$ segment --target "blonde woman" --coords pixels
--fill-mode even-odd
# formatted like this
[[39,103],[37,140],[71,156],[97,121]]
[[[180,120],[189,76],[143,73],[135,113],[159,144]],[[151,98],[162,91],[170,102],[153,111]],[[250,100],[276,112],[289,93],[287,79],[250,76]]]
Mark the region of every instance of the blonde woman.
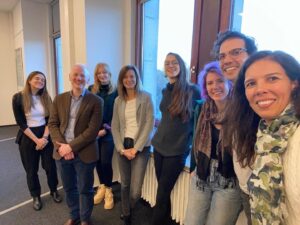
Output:
[[113,175],[112,164],[112,160],[114,148],[113,138],[111,132],[111,123],[113,112],[113,107],[115,99],[117,96],[117,90],[113,86],[111,80],[112,75],[108,64],[104,63],[98,63],[95,68],[94,75],[94,85],[89,86],[89,90],[100,97],[104,100],[103,123],[101,128],[98,133],[98,142],[100,157],[96,164],[96,168],[101,185],[98,187],[96,195],[94,197],[94,204],[100,204],[104,199],[104,209],[112,209],[114,205],[113,195],[111,185],[112,187],[112,179]]
[[23,166],[26,172],[28,188],[33,199],[33,208],[38,211],[42,208],[42,204],[40,196],[41,192],[41,188],[38,176],[39,163],[40,157],[41,159],[43,168],[46,172],[48,184],[52,198],[57,204],[63,200],[57,191],[57,187],[58,181],[55,161],[52,157],[53,149],[53,145],[49,136],[49,131],[47,125],[51,103],[51,99],[47,91],[46,84],[46,77],[41,71],[34,71],[29,74],[24,89],[24,90],[15,94],[12,101],[14,115],[17,123],[20,128],[15,142],[19,145],[19,149]]

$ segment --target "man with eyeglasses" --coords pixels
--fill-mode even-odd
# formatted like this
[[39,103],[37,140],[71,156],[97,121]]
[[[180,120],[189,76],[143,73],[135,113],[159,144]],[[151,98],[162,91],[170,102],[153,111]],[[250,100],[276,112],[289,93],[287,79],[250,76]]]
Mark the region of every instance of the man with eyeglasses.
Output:
[[239,32],[235,31],[226,31],[222,33],[219,33],[217,39],[214,44],[213,51],[216,58],[219,62],[223,73],[226,78],[234,82],[238,75],[240,69],[244,62],[249,56],[257,51],[257,48],[254,39]]
[[[216,40],[214,44],[213,51],[215,58],[219,61],[220,67],[225,77],[230,80],[234,83],[238,76],[239,71],[244,63],[248,57],[257,51],[257,47],[253,38],[236,31],[226,31],[222,33],[219,33]],[[233,150],[233,160],[235,172],[237,176],[241,190],[242,205],[247,218],[248,225],[251,225],[251,215],[249,199],[249,193],[247,189],[247,182],[250,176],[252,171],[249,167],[242,168],[237,160],[235,152]],[[224,124],[222,129],[226,130],[226,126],[229,124]],[[226,118],[226,112],[225,115]]]

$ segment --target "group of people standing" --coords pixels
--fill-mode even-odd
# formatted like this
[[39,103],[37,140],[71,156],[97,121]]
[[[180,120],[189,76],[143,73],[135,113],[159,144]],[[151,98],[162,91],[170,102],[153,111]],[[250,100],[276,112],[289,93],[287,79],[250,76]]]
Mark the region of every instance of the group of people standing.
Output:
[[242,208],[246,215],[248,225],[284,225],[295,225],[300,224],[300,196],[299,167],[300,154],[299,149],[300,95],[300,64],[293,56],[281,51],[257,51],[254,39],[238,32],[227,31],[220,34],[215,42],[213,51],[217,61],[206,64],[199,77],[199,83],[204,101],[199,101],[195,111],[195,125],[192,149],[193,161],[196,167],[191,166],[192,174],[188,203],[184,225],[235,224]]
[[[187,157],[192,149],[191,178],[188,202],[184,225],[234,225],[241,211],[245,212],[248,224],[284,224],[293,225],[300,224],[300,182],[299,167],[300,154],[298,150],[300,143],[299,134],[300,104],[300,65],[293,57],[283,52],[262,51],[258,52],[253,39],[241,33],[233,31],[226,31],[218,35],[213,50],[216,60],[205,65],[198,77],[198,86],[189,83],[187,69],[182,58],[177,53],[167,53],[164,64],[164,70],[168,83],[162,92],[162,99],[160,103],[161,118],[154,134],[154,108],[150,94],[143,90],[138,69],[132,65],[123,66],[120,71],[116,88],[111,81],[112,76],[109,66],[104,63],[97,63],[94,74],[94,84],[84,89],[89,80],[89,73],[84,65],[78,64],[73,66],[69,75],[72,90],[59,95],[52,101],[47,91],[45,75],[39,71],[32,72],[28,77],[23,91],[13,95],[13,109],[17,123],[20,127],[16,141],[19,145],[21,158],[27,177],[28,188],[33,199],[33,209],[38,210],[42,209],[41,190],[37,173],[40,157],[46,173],[51,196],[56,203],[63,201],[57,190],[58,183],[56,165],[60,171],[68,207],[70,213],[65,225],[90,225],[93,205],[104,201],[104,209],[110,209],[114,207],[112,188],[112,155],[116,148],[121,180],[121,216],[125,225],[138,224],[136,204],[140,197],[151,145],[153,149],[155,171],[158,183],[156,200],[151,221],[151,225],[166,225],[170,219],[171,209],[170,194],[186,162]],[[101,184],[94,195],[93,187],[94,176],[95,167]]]

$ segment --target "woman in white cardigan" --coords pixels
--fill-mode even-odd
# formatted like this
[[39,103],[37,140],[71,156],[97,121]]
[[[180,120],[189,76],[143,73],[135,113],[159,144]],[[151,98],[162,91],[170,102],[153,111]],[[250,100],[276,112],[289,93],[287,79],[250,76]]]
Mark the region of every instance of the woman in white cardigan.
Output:
[[[300,219],[300,145],[300,66],[296,59],[286,53],[279,51],[262,51],[254,54],[245,62],[236,81],[231,108],[234,108],[229,118],[233,131],[233,139],[237,147],[237,158],[241,164],[250,157],[253,170],[247,184],[250,195],[251,217],[253,225],[265,224],[280,225],[284,224],[291,225],[300,225]],[[250,133],[255,133],[251,136],[246,134]],[[248,132],[251,130],[256,132]]]
[[120,71],[118,79],[118,96],[115,101],[112,123],[112,133],[116,150],[118,151],[118,158],[121,181],[121,201],[123,217],[125,225],[130,225],[135,218],[134,213],[135,204],[140,199],[142,186],[148,159],[150,152],[150,144],[151,136],[154,125],[154,114],[153,105],[150,94],[141,90],[141,83],[138,69],[132,65],[126,65]]

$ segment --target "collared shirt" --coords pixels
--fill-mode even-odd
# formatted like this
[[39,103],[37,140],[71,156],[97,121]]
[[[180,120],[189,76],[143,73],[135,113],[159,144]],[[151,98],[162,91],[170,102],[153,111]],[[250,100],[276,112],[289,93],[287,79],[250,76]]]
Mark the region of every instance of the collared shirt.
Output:
[[76,118],[83,98],[86,92],[85,88],[79,97],[75,97],[72,93],[72,91],[70,91],[71,104],[70,105],[69,118],[68,125],[65,131],[64,135],[67,142],[68,143],[70,143],[75,137],[74,133],[75,125]]

